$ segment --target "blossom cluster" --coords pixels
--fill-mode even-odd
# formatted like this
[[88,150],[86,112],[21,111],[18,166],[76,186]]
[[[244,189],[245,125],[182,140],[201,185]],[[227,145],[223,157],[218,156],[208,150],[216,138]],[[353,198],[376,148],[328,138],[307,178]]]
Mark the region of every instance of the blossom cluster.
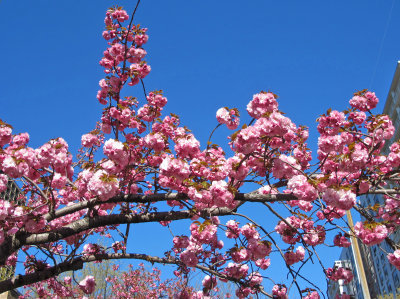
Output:
[[[315,246],[324,242],[326,234],[324,227],[320,225],[314,226],[314,222],[310,220],[305,219],[301,219],[293,216],[287,218],[283,221],[280,221],[276,227],[275,226],[275,231],[282,237],[283,242],[290,244],[294,244],[302,240],[308,245]],[[304,230],[304,234],[300,234],[300,230]]]
[[352,280],[354,276],[351,270],[341,267],[336,267],[334,268],[329,268],[326,270],[327,276],[330,279],[335,281],[342,280],[344,284],[349,284]]
[[218,109],[216,115],[217,121],[221,124],[225,124],[229,129],[234,130],[238,127],[240,121],[239,118],[239,114],[238,110],[234,109],[230,109],[225,107]]
[[400,249],[396,250],[392,253],[388,254],[387,259],[388,257],[389,262],[399,270],[400,270]]
[[356,233],[357,237],[361,239],[363,243],[370,246],[374,245],[379,244],[386,238],[388,234],[388,230],[384,224],[372,223],[365,222],[365,223],[361,222],[357,222],[354,227],[355,235]]
[[303,260],[305,255],[305,251],[303,247],[301,246],[299,246],[295,252],[293,251],[289,251],[284,254],[284,256],[285,260],[288,265],[291,265],[298,262]]

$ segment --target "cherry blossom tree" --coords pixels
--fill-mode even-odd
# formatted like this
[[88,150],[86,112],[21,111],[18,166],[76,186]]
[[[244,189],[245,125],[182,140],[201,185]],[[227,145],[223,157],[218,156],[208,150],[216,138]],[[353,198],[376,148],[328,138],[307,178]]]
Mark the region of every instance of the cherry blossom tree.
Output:
[[54,298],[61,294],[70,298],[80,298],[84,297],[91,298],[109,298],[113,297],[122,298],[172,298],[174,294],[184,292],[189,295],[195,292],[193,288],[187,285],[187,281],[182,276],[172,279],[161,280],[161,270],[154,268],[150,271],[142,263],[136,268],[130,265],[128,271],[121,271],[118,265],[112,264],[108,261],[104,261],[101,263],[87,264],[90,268],[84,270],[90,275],[82,274],[86,278],[81,278],[75,277],[74,273],[64,276],[62,280],[54,278],[35,283],[20,297],[25,299],[32,298]]
[[[217,130],[226,125],[231,131],[226,150],[212,142],[212,132],[206,146],[202,146],[190,130],[181,124],[178,116],[162,114],[167,101],[162,91],[147,91],[143,80],[152,70],[146,59],[147,29],[133,23],[137,5],[131,16],[119,6],[106,11],[104,38],[108,43],[100,63],[106,76],[100,80],[97,100],[104,108],[96,128],[81,137],[82,147],[75,159],[69,151],[67,142],[62,138],[52,139],[37,149],[29,147],[29,133],[14,133],[10,124],[0,122],[0,191],[5,191],[9,177],[20,185],[22,192],[18,201],[0,200],[0,265],[12,266],[22,261],[26,271],[0,282],[0,292],[46,281],[57,296],[66,296],[59,283],[50,284],[62,273],[81,269],[85,263],[107,260],[135,259],[155,263],[176,265],[175,276],[187,276],[195,270],[205,272],[201,290],[191,295],[183,291],[176,295],[180,298],[200,298],[209,294],[219,284],[230,280],[237,286],[236,294],[240,299],[256,293],[275,298],[286,298],[291,287],[303,298],[317,298],[324,292],[301,272],[303,265],[318,259],[318,249],[326,245],[345,247],[350,246],[348,232],[369,246],[387,241],[393,251],[388,256],[389,261],[400,270],[400,248],[389,238],[400,223],[399,212],[400,200],[398,188],[400,157],[400,142],[393,143],[387,156],[381,151],[394,134],[394,126],[387,115],[372,113],[378,102],[375,93],[365,90],[355,93],[350,100],[350,107],[344,111],[329,110],[318,118],[318,150],[315,157],[316,163],[311,166],[312,154],[307,144],[308,128],[295,124],[279,110],[277,95],[269,91],[261,91],[253,96],[245,109],[253,120],[239,128],[240,116],[239,109],[224,107],[216,111]],[[141,252],[127,252],[130,226],[140,223],[157,222],[165,226],[185,219],[190,223],[186,235],[174,235],[163,256],[154,256]],[[267,223],[257,223],[250,214],[243,214],[243,207],[250,207],[256,203],[261,204],[269,215]],[[386,203],[378,207],[362,207],[357,197],[364,194],[383,194]],[[349,270],[341,268],[325,268],[320,269],[329,279],[350,281],[353,275]],[[281,260],[288,273],[288,281],[276,281],[268,266]],[[119,237],[109,248],[90,242],[91,235]],[[365,221],[356,223],[354,228],[347,226],[344,214],[349,211],[361,214]],[[82,291],[88,294],[94,291],[96,282],[90,275],[79,283]],[[130,91],[131,85],[143,90],[134,96],[121,96]],[[265,280],[273,281],[274,287],[267,289],[262,286]],[[332,239],[326,239],[328,229],[338,234]],[[250,193],[240,190],[254,188]]]

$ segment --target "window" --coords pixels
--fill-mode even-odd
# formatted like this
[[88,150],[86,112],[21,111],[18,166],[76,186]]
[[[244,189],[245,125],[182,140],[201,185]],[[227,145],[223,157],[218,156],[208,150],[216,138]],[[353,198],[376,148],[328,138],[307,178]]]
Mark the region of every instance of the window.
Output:
[[398,286],[399,280],[398,274],[396,270],[393,275],[393,279],[396,286]]
[[383,269],[384,276],[387,277],[388,275],[388,273],[386,267]]

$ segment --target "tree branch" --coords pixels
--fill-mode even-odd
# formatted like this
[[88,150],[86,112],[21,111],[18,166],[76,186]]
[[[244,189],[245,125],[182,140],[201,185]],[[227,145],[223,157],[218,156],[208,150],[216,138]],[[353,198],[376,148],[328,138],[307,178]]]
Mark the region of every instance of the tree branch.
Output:
[[[0,265],[4,265],[8,257],[22,247],[26,245],[38,245],[58,241],[91,229],[107,226],[132,223],[138,223],[168,221],[176,220],[189,219],[196,215],[205,218],[215,216],[231,215],[235,210],[224,208],[210,208],[198,212],[191,210],[147,213],[138,215],[128,214],[115,214],[102,216],[86,217],[75,221],[63,227],[58,228],[48,232],[40,233],[19,232],[13,236],[8,236],[0,246]],[[88,208],[107,203],[133,202],[136,203],[148,203],[171,200],[188,200],[189,198],[186,194],[174,193],[164,193],[151,195],[133,194],[115,196],[106,201],[101,201],[94,199],[80,202],[60,209],[52,214],[49,213],[43,216],[48,221]],[[234,199],[242,203],[249,202],[261,202],[266,203],[271,202],[288,201],[297,199],[293,194],[261,194],[255,191],[248,193],[237,193]],[[368,194],[396,193],[400,192],[396,190],[370,190]],[[392,248],[396,248],[391,240],[387,240],[389,244]],[[365,216],[362,210],[355,207],[358,212]],[[48,278],[45,274],[43,280]],[[62,263],[58,265],[67,266]],[[18,276],[15,278],[18,283]],[[73,266],[68,264],[68,268]]]
[[137,215],[127,214],[115,214],[102,216],[86,217],[75,221],[63,227],[58,228],[48,232],[42,233],[18,233],[11,238],[6,239],[0,246],[0,265],[4,265],[6,258],[23,246],[28,245],[37,245],[60,240],[70,236],[75,235],[90,229],[112,225],[135,223],[157,222],[164,221],[168,221],[185,219],[189,219],[196,215],[204,218],[214,216],[232,215],[233,210],[226,208],[212,208],[196,212],[191,210],[162,212],[156,212]]
[[[88,208],[107,203],[120,203],[124,202],[131,203],[148,203],[172,200],[187,200],[191,199],[185,194],[179,193],[160,193],[151,195],[135,194],[121,195],[115,196],[105,201],[100,201],[95,198],[77,203],[60,209],[53,214],[48,213],[44,215],[44,219],[48,221]],[[237,193],[234,199],[238,201],[253,202],[271,202],[295,200],[297,199],[294,195],[288,194],[260,194],[257,192],[252,192],[248,193]]]
[[[187,200],[191,199],[185,194],[179,193],[160,193],[148,195],[139,194],[117,195],[105,201],[101,201],[96,198],[89,199],[69,206],[64,207],[56,211],[52,214],[48,213],[43,216],[45,220],[50,221],[64,216],[84,209],[107,203],[120,203],[124,202],[129,203],[148,203],[172,200]],[[238,201],[251,202],[275,202],[297,200],[298,198],[292,194],[261,194],[255,191],[247,193],[237,193],[234,199]],[[384,189],[380,190],[369,190],[366,194],[399,194],[400,190],[390,189]],[[357,194],[358,196],[365,194]]]
[[[179,259],[171,258],[163,258],[142,254],[138,254],[132,253],[128,254],[120,253],[115,253],[113,254],[98,254],[87,256],[77,258],[71,261],[64,262],[46,269],[23,275],[18,275],[13,278],[5,280],[0,282],[0,293],[14,289],[22,286],[31,284],[57,276],[61,273],[74,270],[74,271],[82,269],[84,264],[85,263],[104,260],[121,259],[138,259],[147,261],[153,264],[155,263],[166,264],[184,265]],[[208,267],[200,265],[196,265],[196,268],[207,272],[220,278],[239,283],[239,280],[230,277],[213,270]],[[273,297],[264,291],[260,285],[259,291],[263,294],[271,298]]]

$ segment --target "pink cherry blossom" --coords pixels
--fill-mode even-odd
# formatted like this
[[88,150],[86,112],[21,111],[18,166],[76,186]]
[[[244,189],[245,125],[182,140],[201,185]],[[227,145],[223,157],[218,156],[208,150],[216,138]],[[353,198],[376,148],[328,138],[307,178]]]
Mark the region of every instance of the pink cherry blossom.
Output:
[[296,175],[292,177],[291,177],[288,182],[288,189],[291,190],[296,197],[301,200],[312,201],[316,199],[318,195],[317,191],[309,182],[308,184],[307,178],[303,175]]
[[327,116],[322,116],[318,119],[319,123],[317,127],[318,130],[323,136],[328,135],[332,136],[337,134],[339,132],[339,128],[345,124],[346,122],[344,113],[335,110],[330,112],[329,112]]
[[334,237],[334,245],[340,247],[346,247],[346,248],[351,246],[351,242],[344,236],[340,233]]
[[196,255],[193,251],[189,250],[186,250],[181,253],[180,258],[184,264],[188,266],[189,267],[194,267],[197,265],[198,261],[198,259]]
[[177,236],[173,238],[173,243],[175,248],[187,248],[189,245],[189,238],[186,236]]
[[269,267],[271,262],[270,263],[270,258],[266,259],[259,259],[255,261],[255,264],[262,269],[265,270]]
[[344,210],[348,210],[352,208],[356,203],[356,196],[353,192],[349,191],[341,190],[337,191],[329,188],[325,192],[323,196],[323,200],[329,205],[333,207]]
[[91,147],[95,145],[97,146],[101,145],[99,144],[99,140],[97,136],[89,133],[90,134],[86,134],[82,135],[81,142],[82,146],[87,147]]
[[203,287],[207,289],[211,289],[215,287],[217,283],[216,279],[215,277],[211,277],[208,275],[206,275],[203,280],[202,283]]
[[100,199],[104,201],[115,195],[118,191],[119,186],[118,181],[114,176],[109,174],[103,170],[97,170],[90,179],[88,183],[88,190],[91,191],[94,195],[99,196]]
[[240,230],[237,222],[233,220],[230,220],[226,223],[227,229],[225,233],[228,238],[238,238],[240,233]]
[[0,126],[0,146],[3,146],[7,144],[11,141],[11,137],[12,129],[8,126]]
[[389,262],[399,270],[400,270],[400,249],[396,250],[392,253],[388,254],[387,259],[388,257]]
[[303,260],[305,255],[305,251],[303,247],[302,246],[298,246],[295,252],[293,251],[289,251],[284,254],[284,256],[285,260],[288,265],[291,265],[298,262]]
[[320,299],[320,298],[319,294],[315,291],[314,291],[310,293],[304,297],[302,298],[307,299]]
[[148,35],[144,34],[139,34],[141,35],[136,35],[135,38],[135,42],[137,46],[141,46],[148,41]]
[[121,166],[126,166],[128,162],[128,154],[122,142],[112,139],[110,139],[105,142],[103,149],[104,154],[107,156],[116,163]]
[[160,165],[160,173],[164,176],[172,177],[177,179],[178,181],[182,181],[190,176],[190,172],[188,164],[183,161],[179,159],[175,159],[170,156],[166,156]]
[[352,99],[351,98],[349,102],[351,106],[359,110],[364,112],[372,109],[375,108],[379,101],[374,92],[372,92],[366,91],[368,92],[363,93],[365,92],[356,93]]
[[158,133],[154,133],[156,134],[149,134],[145,136],[142,140],[143,140],[143,144],[144,146],[154,150],[154,151],[159,152],[163,150],[166,146],[166,142],[165,138],[162,134]]
[[269,92],[263,92],[256,94],[253,96],[253,100],[247,105],[247,110],[250,116],[251,116],[258,119],[266,113],[269,112],[273,112],[277,110],[278,106],[277,102],[275,98],[274,94],[273,94]]
[[90,276],[86,276],[79,284],[79,285],[81,289],[84,293],[89,294],[93,293],[95,289],[96,283],[94,279],[94,277],[89,275]]
[[182,158],[192,158],[196,156],[200,153],[200,144],[198,140],[191,134],[188,134],[184,136],[175,140],[176,144],[174,148],[177,155],[178,156]]
[[380,224],[376,223],[369,223],[357,222],[354,227],[355,234],[356,234],[358,238],[360,238],[363,243],[370,246],[374,245],[379,244],[387,237],[388,233],[388,231],[385,225]]
[[249,278],[248,278],[250,286],[255,287],[253,286],[260,285],[262,283],[263,279],[260,273],[258,272],[252,272],[249,276]]
[[236,263],[241,263],[250,259],[250,252],[245,248],[240,248],[242,249],[237,248],[233,248],[230,253],[233,261]]
[[23,146],[27,144],[29,142],[30,138],[28,133],[21,133],[17,135],[15,135],[12,139],[12,143],[18,146]]
[[288,299],[287,290],[286,286],[282,285],[274,285],[272,289],[272,294],[275,298],[280,299]]
[[276,159],[274,161],[274,165],[272,170],[275,177],[280,178],[290,178],[295,175],[299,173],[300,166],[298,164],[294,157],[291,156],[281,155]]
[[232,193],[228,190],[228,184],[224,181],[220,180],[222,181],[214,181],[211,186],[210,189],[211,197],[212,195],[214,205],[218,207],[230,207],[232,208],[236,206],[237,202],[234,201],[234,197]]
[[259,130],[256,127],[250,126],[249,127],[242,129],[237,135],[233,143],[234,150],[239,153],[246,154],[252,153],[253,152],[257,150],[257,149],[260,145],[260,139],[259,141],[260,134]]
[[326,270],[327,276],[330,279],[335,281],[342,280],[344,281],[344,284],[349,284],[353,278],[354,276],[351,270],[340,267],[337,267],[333,268],[329,268]]
[[234,278],[239,279],[244,277],[247,275],[249,267],[245,264],[229,263],[225,270],[224,270],[226,274],[227,275]]
[[226,124],[226,125],[229,129],[234,130],[238,127],[240,120],[239,121],[239,116],[237,110],[231,109],[230,111],[228,108],[224,107],[218,110],[216,114],[217,121],[221,124]]
[[7,189],[8,177],[4,174],[0,174],[0,192],[2,192],[6,190]]

